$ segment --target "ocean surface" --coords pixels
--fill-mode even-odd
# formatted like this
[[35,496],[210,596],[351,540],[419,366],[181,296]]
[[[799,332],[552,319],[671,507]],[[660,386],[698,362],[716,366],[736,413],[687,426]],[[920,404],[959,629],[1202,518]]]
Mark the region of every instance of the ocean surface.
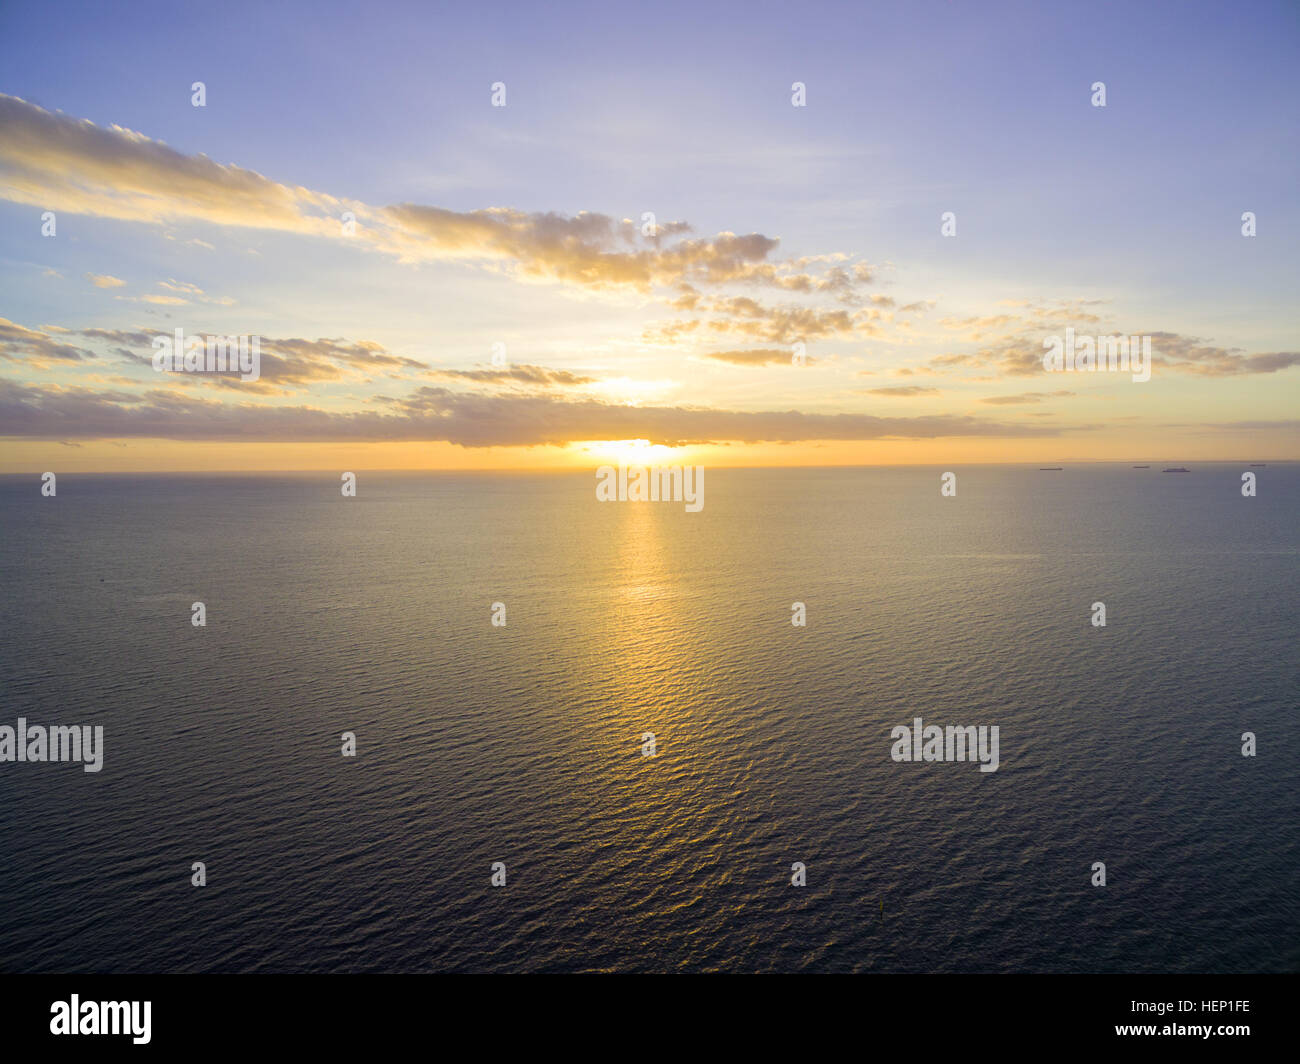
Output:
[[[597,502],[594,471],[557,475],[359,474],[357,498],[342,498],[337,475],[59,475],[56,498],[42,498],[38,476],[0,477],[0,724],[103,724],[103,771],[72,764],[0,763],[0,972],[492,971],[1271,972],[1300,970],[1300,465],[1268,463],[1253,499],[1240,495],[1241,464],[1186,463],[1190,474],[1166,474],[1119,465],[957,467],[958,496],[940,497],[938,469],[706,470],[704,506]],[[891,730],[920,716],[926,724],[999,726],[1001,764],[893,762]],[[357,757],[341,756],[342,732],[357,733]],[[191,887],[192,862],[206,862],[207,886]],[[192,602],[206,604],[206,628],[190,624]],[[1257,735],[1257,757],[1241,756],[1244,731]],[[1107,627],[1091,625],[1092,603],[1105,602]],[[792,626],[792,602],[806,604],[807,627]],[[656,735],[657,757],[642,757],[642,733]],[[506,887],[489,884],[496,861],[507,865]],[[506,604],[506,627],[491,625],[493,602]],[[1107,886],[1091,885],[1095,861],[1106,863]],[[791,886],[793,863],[806,865],[807,886]]]

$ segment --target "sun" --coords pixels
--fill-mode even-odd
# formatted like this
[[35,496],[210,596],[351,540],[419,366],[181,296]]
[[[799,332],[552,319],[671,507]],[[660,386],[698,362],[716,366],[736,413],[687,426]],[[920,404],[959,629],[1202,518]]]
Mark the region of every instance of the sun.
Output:
[[660,466],[682,463],[681,449],[654,444],[645,439],[612,441],[595,441],[591,447],[591,453],[606,463],[621,466]]

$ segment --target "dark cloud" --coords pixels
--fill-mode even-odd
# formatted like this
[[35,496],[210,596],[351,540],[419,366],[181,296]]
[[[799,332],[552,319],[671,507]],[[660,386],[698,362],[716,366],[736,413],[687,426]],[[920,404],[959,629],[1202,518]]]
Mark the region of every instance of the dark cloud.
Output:
[[142,395],[81,389],[47,389],[0,380],[0,423],[10,437],[53,439],[146,438],[275,442],[358,441],[446,441],[467,447],[547,445],[590,439],[643,439],[666,445],[723,441],[744,443],[964,437],[1029,437],[1058,435],[1060,429],[1006,424],[967,416],[879,417],[860,414],[818,414],[789,411],[748,412],[676,407],[638,407],[587,400],[568,400],[541,394],[464,394],[426,385],[410,397],[379,400],[383,409],[336,413],[316,408],[218,402],[175,391],[154,390]]
[[0,318],[0,357],[13,361],[26,361],[39,363],[43,361],[80,362],[95,359],[94,352],[62,342],[45,332],[26,328],[4,318]]

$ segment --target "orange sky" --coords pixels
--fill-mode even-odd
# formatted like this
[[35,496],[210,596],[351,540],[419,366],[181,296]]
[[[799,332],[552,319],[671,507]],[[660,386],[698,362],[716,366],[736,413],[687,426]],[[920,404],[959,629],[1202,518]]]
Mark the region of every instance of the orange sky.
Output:
[[1257,451],[1201,434],[1163,431],[1121,438],[1108,440],[1104,434],[1081,433],[1073,437],[1034,441],[962,440],[842,442],[645,448],[626,443],[589,443],[558,447],[468,449],[446,443],[294,444],[183,442],[164,440],[132,440],[113,443],[89,441],[76,448],[46,441],[9,441],[0,443],[4,472],[75,472],[359,470],[590,469],[604,464],[736,466],[953,465],[968,463],[1060,463],[1098,461],[1273,461],[1295,458],[1294,441],[1286,431],[1259,438]]

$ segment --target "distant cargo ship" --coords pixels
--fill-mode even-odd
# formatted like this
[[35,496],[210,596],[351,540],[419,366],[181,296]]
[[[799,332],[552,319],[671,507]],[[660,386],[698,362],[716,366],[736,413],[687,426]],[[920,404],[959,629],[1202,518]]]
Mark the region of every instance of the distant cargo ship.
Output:
[[1148,469],[1151,467],[1148,465],[1138,465],[1133,467],[1135,469]]
[[1166,473],[1186,473],[1190,471],[1182,467],[1172,467],[1161,470]]
[[1063,467],[1040,467],[1039,471],[1063,471]]

